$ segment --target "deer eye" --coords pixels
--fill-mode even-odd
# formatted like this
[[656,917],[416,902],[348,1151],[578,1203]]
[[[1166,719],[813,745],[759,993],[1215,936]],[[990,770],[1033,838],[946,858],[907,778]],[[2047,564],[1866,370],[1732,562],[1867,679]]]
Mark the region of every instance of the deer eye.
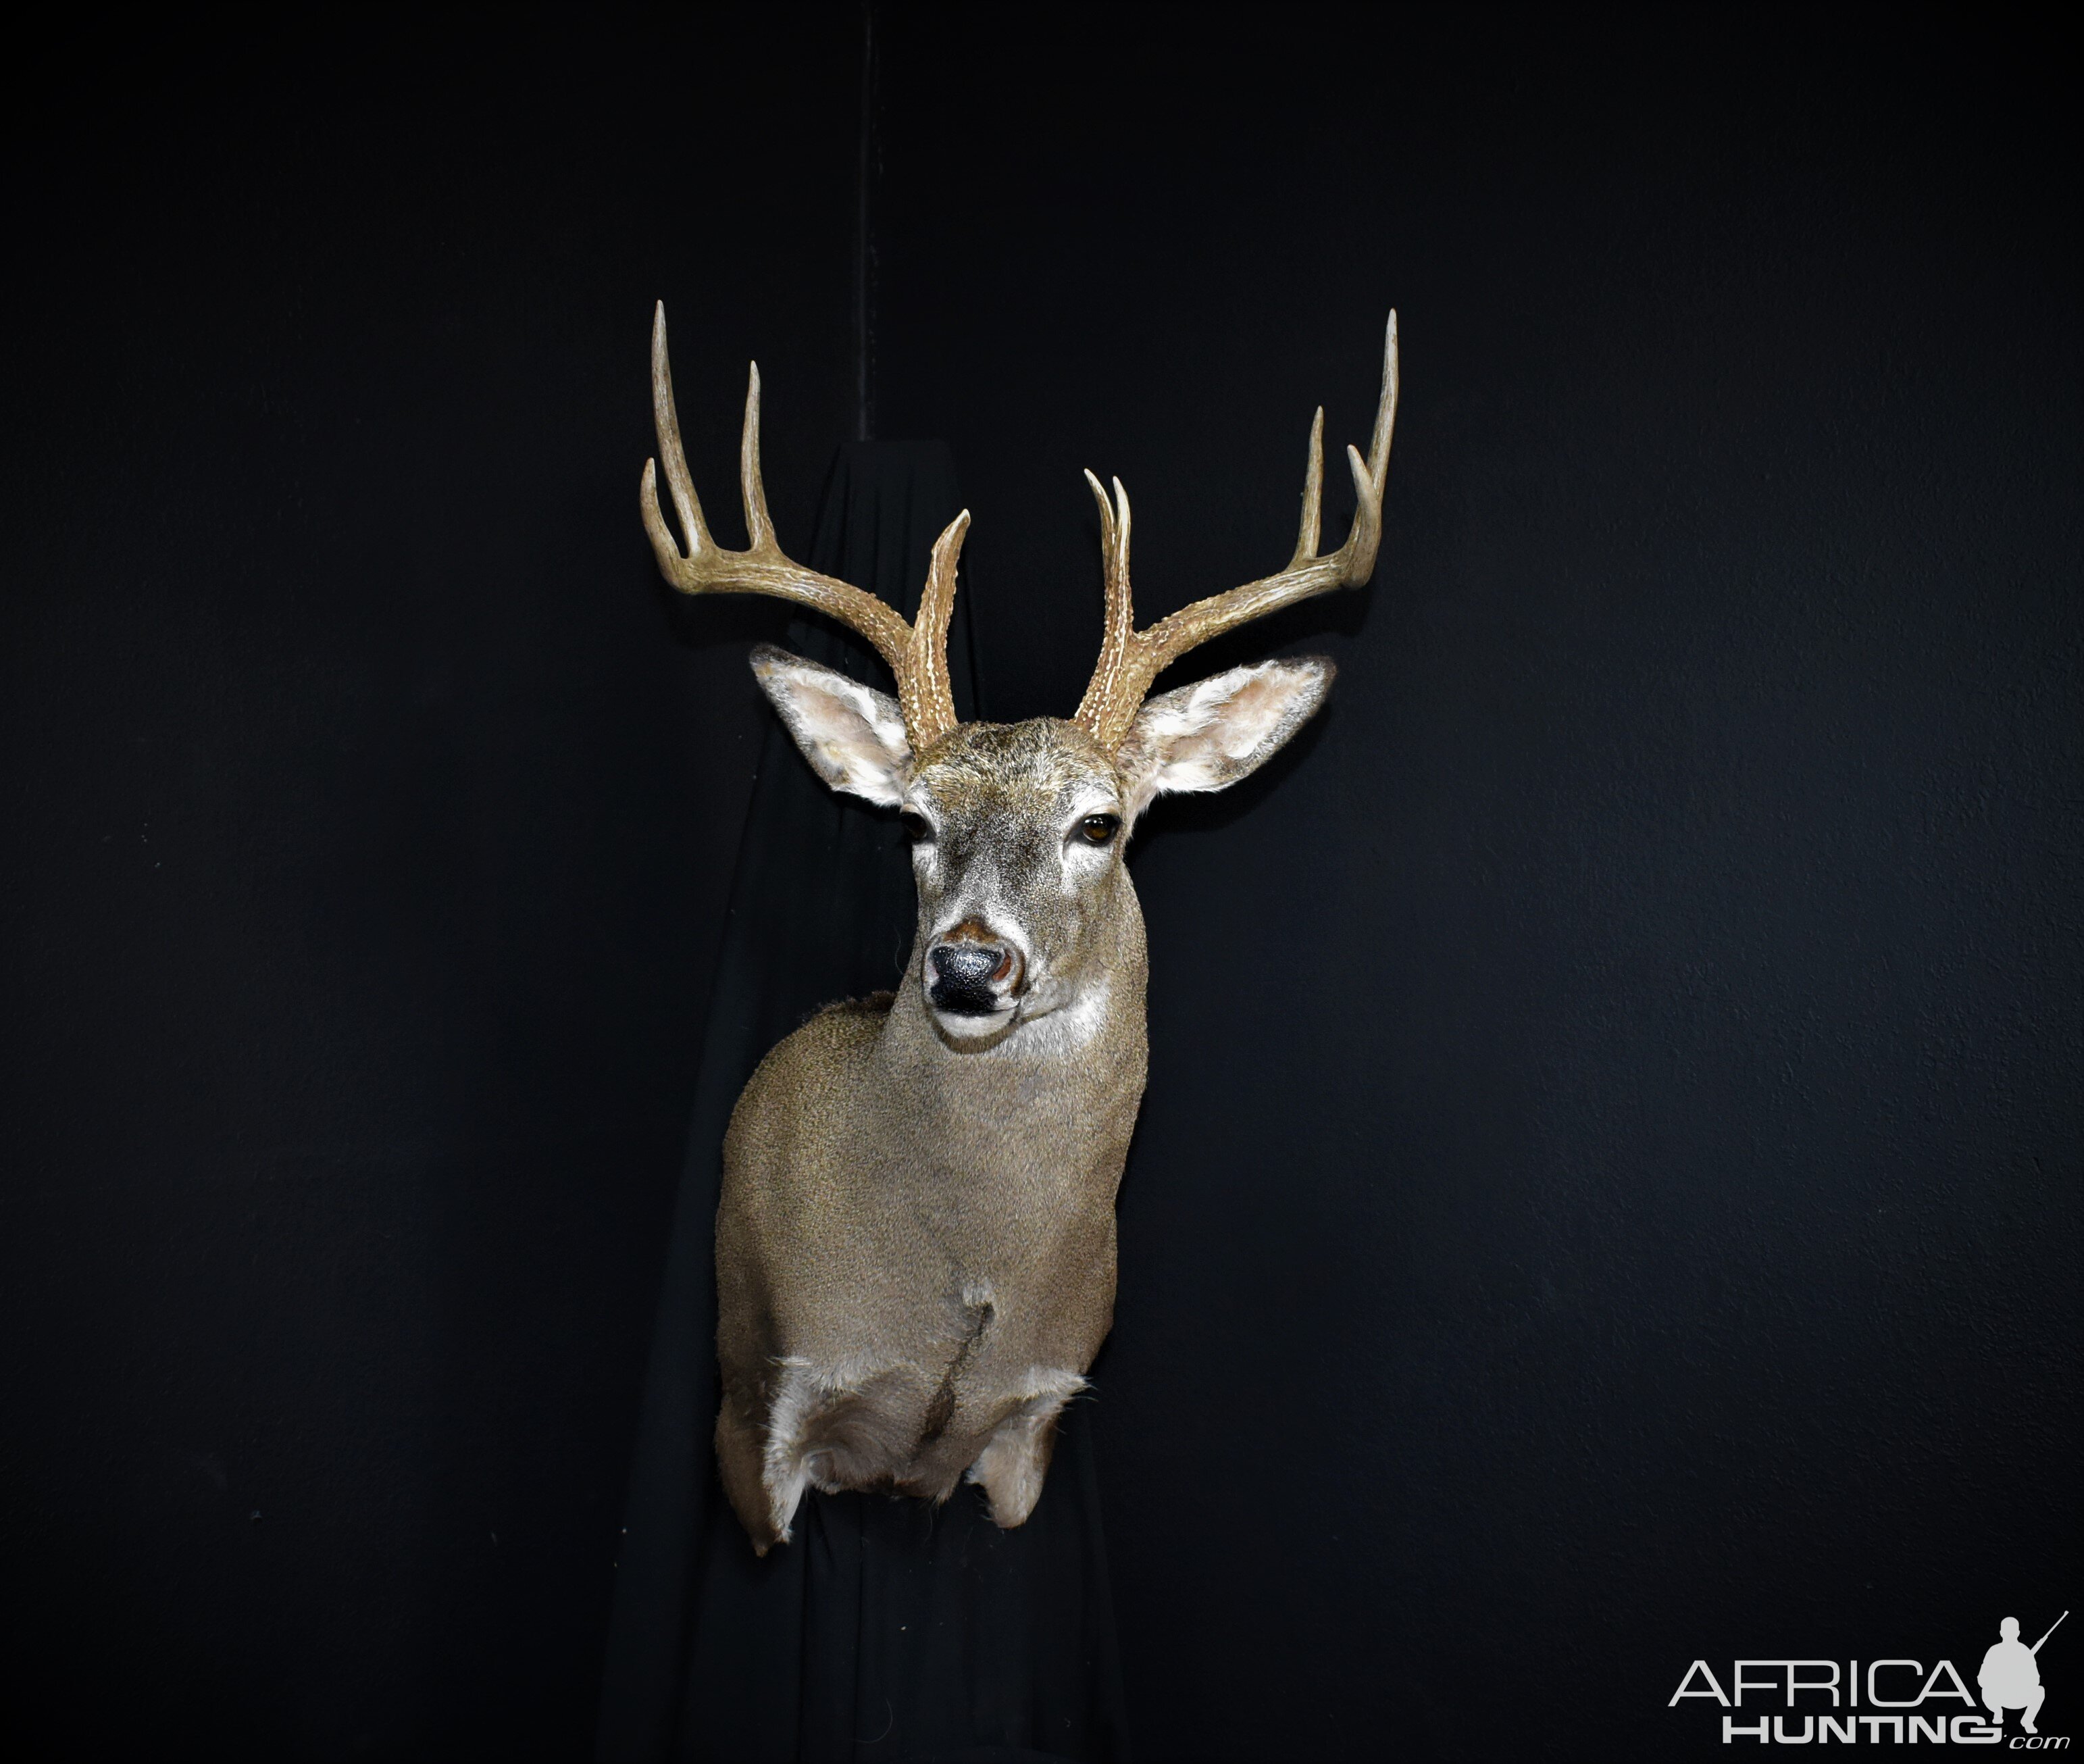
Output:
[[1099,813],[1085,816],[1078,826],[1078,835],[1086,842],[1094,846],[1106,846],[1115,837],[1120,826],[1120,817],[1113,814]]
[[898,818],[900,825],[908,837],[915,843],[927,842],[933,837],[932,828],[926,817],[913,810],[905,809],[900,812]]

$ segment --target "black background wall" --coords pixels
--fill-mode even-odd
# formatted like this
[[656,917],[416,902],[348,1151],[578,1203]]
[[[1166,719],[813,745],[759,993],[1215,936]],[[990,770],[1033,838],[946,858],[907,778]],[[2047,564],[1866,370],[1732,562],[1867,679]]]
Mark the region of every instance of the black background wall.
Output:
[[1288,755],[1229,796],[1159,809],[1135,863],[1153,940],[1152,1083],[1123,1199],[1123,1298],[1092,1410],[1137,1742],[1147,1757],[1669,1756],[1719,1740],[1709,1707],[1664,1705],[1694,1657],[1979,1658],[2008,1611],[2035,1633],[2075,1598],[2079,1147],[2078,189],[2073,63],[2051,40],[1955,21],[1344,12],[879,15],[879,78],[864,130],[859,14],[753,21],[83,37],[15,61],[5,374],[7,1091],[0,1225],[7,1729],[110,1754],[574,1756],[588,1747],[632,1429],[728,871],[763,716],[742,658],[780,608],[667,604],[634,519],[650,301],[667,299],[694,469],[725,531],[744,358],[766,372],[769,482],[785,541],[804,536],[832,444],[857,431],[947,438],[977,523],[968,548],[985,709],[999,719],[1069,710],[1098,642],[1097,541],[1080,466],[1126,480],[1146,618],[1285,558],[1312,405],[1336,443],[1363,438],[1385,308],[1400,310],[1407,384],[1376,582],[1203,651],[1180,678],[1276,650],[1338,657],[1333,706]]

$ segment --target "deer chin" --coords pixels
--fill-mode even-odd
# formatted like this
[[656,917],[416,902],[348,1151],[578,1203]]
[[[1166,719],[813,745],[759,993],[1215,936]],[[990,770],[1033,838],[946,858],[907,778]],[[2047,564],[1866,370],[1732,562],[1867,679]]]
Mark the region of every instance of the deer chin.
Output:
[[964,1053],[983,1052],[1000,1044],[1010,1035],[1022,1016],[1019,1000],[1006,999],[989,1013],[959,1013],[943,1010],[928,999],[926,1011],[942,1042],[955,1051]]

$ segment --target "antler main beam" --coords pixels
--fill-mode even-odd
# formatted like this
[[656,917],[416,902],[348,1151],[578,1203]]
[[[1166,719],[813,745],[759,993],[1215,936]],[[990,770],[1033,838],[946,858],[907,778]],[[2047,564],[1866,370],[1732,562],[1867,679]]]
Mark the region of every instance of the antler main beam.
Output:
[[965,510],[937,540],[917,622],[912,624],[875,595],[792,562],[779,547],[766,504],[760,460],[760,380],[756,363],[750,369],[740,449],[741,486],[749,545],[743,552],[722,548],[709,531],[688,469],[677,422],[667,349],[663,302],[655,310],[651,358],[654,413],[659,454],[686,545],[684,551],[668,527],[657,494],[657,460],[647,459],[642,477],[640,512],[664,579],[681,593],[748,592],[785,599],[832,617],[870,642],[897,678],[900,705],[915,753],[956,726],[946,652],[959,550],[971,518]]
[[1323,408],[1313,421],[1297,549],[1289,565],[1274,575],[1196,602],[1140,632],[1134,629],[1129,566],[1130,515],[1129,500],[1118,477],[1113,481],[1113,501],[1091,472],[1085,473],[1099,508],[1104,566],[1105,629],[1100,659],[1074,719],[1110,750],[1121,742],[1157,675],[1182,654],[1229,630],[1297,601],[1368,580],[1373,571],[1380,539],[1381,504],[1398,394],[1396,316],[1391,311],[1387,324],[1383,380],[1370,449],[1366,459],[1351,446],[1347,451],[1358,498],[1353,524],[1343,545],[1328,558],[1318,555],[1321,524]]

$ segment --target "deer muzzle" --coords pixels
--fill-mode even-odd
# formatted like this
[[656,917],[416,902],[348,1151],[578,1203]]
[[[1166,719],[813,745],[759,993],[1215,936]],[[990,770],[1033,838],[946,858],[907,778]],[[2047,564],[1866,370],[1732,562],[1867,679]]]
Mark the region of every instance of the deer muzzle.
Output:
[[991,1016],[1010,1009],[1023,989],[1026,965],[1021,953],[1010,941],[994,936],[979,922],[968,919],[934,939],[927,955],[928,998],[937,1010],[955,1016]]

